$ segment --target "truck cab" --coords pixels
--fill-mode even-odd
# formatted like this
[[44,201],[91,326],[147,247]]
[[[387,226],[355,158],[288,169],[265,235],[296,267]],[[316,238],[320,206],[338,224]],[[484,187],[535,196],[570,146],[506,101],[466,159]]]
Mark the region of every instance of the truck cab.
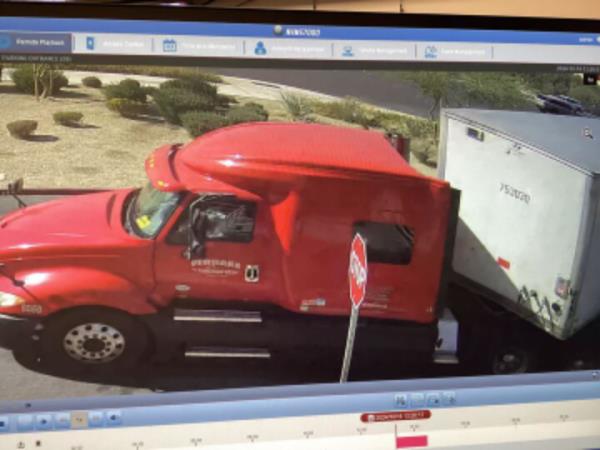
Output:
[[381,133],[314,124],[250,123],[213,131],[186,145],[166,145],[152,152],[144,165],[150,182],[143,188],[76,196],[26,208],[0,220],[0,315],[29,324],[25,327],[44,358],[74,365],[110,366],[136,361],[150,349],[184,349],[185,355],[271,357],[273,353],[324,346],[335,350],[342,346],[350,307],[347,282],[349,246],[354,234],[359,233],[366,239],[370,279],[361,318],[367,330],[357,350],[413,351],[430,357],[434,348],[452,237],[452,195],[448,183],[423,176],[408,165]]

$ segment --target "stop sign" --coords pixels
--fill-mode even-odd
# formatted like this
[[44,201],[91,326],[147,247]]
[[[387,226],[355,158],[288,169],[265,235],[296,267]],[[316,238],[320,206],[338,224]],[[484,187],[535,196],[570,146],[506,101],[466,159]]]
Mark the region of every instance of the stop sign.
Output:
[[348,272],[349,276],[350,296],[351,301],[354,307],[358,308],[364,299],[366,291],[367,281],[367,251],[365,241],[360,234],[356,233],[352,241],[351,247]]

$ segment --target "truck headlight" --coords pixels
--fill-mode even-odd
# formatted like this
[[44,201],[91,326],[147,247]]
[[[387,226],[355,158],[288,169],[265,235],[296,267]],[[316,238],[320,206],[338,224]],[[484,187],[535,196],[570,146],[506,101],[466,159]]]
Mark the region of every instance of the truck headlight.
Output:
[[2,292],[0,292],[0,307],[10,307],[14,306],[19,305],[25,302],[25,299],[22,298],[13,294]]

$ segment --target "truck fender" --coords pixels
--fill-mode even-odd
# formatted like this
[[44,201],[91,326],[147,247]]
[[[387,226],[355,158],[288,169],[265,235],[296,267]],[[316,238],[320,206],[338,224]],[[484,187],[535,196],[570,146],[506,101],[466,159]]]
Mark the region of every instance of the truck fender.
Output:
[[21,314],[27,315],[46,316],[65,309],[83,306],[104,306],[125,312],[133,315],[150,314],[155,313],[156,309],[148,300],[148,291],[144,290],[129,280],[116,274],[91,268],[63,267],[55,267],[49,269],[26,273],[20,273],[18,278],[24,281],[23,289],[27,294],[28,302],[22,306]]

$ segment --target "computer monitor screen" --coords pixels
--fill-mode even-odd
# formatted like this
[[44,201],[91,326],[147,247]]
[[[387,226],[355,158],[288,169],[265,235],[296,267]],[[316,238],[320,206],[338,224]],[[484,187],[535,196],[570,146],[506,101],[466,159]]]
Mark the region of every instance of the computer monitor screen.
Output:
[[598,364],[599,266],[600,85],[600,23],[583,21],[208,10],[190,8],[4,4],[0,8],[0,274],[1,398],[11,400],[173,390],[451,375],[499,374],[592,368]]

